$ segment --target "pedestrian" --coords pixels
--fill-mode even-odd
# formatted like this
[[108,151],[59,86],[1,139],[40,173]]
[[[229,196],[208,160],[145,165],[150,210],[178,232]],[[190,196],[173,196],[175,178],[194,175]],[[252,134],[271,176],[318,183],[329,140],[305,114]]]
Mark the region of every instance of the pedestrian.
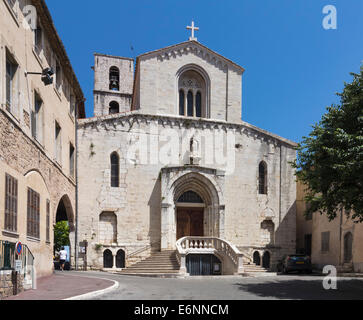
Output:
[[59,251],[60,261],[60,265],[61,271],[64,271],[64,266],[67,259],[67,255],[68,255],[67,251],[62,246],[60,253]]

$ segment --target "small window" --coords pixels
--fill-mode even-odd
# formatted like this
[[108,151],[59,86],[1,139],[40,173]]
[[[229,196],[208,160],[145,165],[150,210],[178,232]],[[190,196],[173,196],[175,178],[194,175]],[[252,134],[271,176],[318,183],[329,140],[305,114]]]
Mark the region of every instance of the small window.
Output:
[[61,164],[62,145],[61,144],[61,128],[56,120],[55,125],[55,159],[59,165],[60,164]]
[[43,34],[42,29],[39,24],[38,22],[35,30],[34,31],[34,47],[35,51],[39,56],[43,49],[42,34]]
[[35,138],[38,142],[42,143],[43,118],[42,115],[43,102],[39,95],[35,92],[34,97],[34,110],[31,111],[31,130],[33,138]]
[[73,116],[71,117],[75,117],[76,102],[75,97],[72,93],[70,96],[70,110],[69,110],[71,115]]
[[13,12],[16,17],[18,18],[18,14],[16,8],[16,6],[17,0],[6,0]]
[[61,82],[62,76],[61,67],[58,61],[56,61],[55,75],[56,81],[56,88],[59,92],[60,90],[61,84],[62,80]]
[[109,89],[113,91],[119,91],[120,73],[118,68],[116,67],[111,67],[109,72],[109,76],[110,80]]
[[16,75],[18,67],[18,66],[12,56],[7,51],[6,62],[6,109],[10,112],[14,113],[16,110],[16,93],[17,89],[16,86],[17,81],[16,80]]
[[118,188],[119,186],[119,158],[116,152],[111,155],[111,187]]
[[37,238],[35,239],[40,239],[40,195],[36,192],[30,188],[28,188],[27,210],[27,235],[30,237]]
[[18,201],[18,180],[7,174],[6,173],[5,188],[5,222],[4,229],[11,232],[17,232],[17,223]]
[[69,156],[69,164],[70,172],[70,176],[74,178],[75,174],[75,169],[74,171],[75,165],[75,160],[74,153],[75,155],[75,150],[74,146],[70,143]]
[[197,92],[196,99],[196,117],[201,118],[202,116],[202,96],[201,92]]
[[180,90],[179,93],[179,115],[184,116],[185,114],[185,95],[184,90]]
[[110,115],[119,113],[120,109],[119,111],[119,104],[117,102],[113,101],[112,101],[109,106],[109,113]]
[[267,189],[267,165],[263,160],[259,165],[259,194],[263,194],[267,195],[268,190]]
[[321,235],[321,241],[322,239],[321,247],[321,251],[324,252],[329,252],[330,248],[330,232],[323,232]]
[[189,117],[193,117],[194,113],[193,106],[194,99],[192,91],[189,91],[187,97],[187,116]]

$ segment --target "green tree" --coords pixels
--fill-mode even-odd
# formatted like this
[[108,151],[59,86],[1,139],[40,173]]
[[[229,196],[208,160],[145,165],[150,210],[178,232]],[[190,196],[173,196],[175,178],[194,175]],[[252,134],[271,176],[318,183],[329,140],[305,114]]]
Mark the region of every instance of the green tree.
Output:
[[60,250],[62,246],[69,246],[70,242],[69,241],[69,227],[67,221],[60,221],[59,223],[58,221],[54,227],[54,247],[55,251],[59,251]]
[[327,215],[330,221],[334,220],[341,209],[345,209],[346,214],[355,222],[363,222],[363,65],[359,74],[352,73],[353,81],[345,84],[343,92],[337,94],[340,98],[340,104],[329,107],[319,123],[315,125],[309,137],[304,137],[298,148],[298,157],[294,165],[297,170],[297,176],[307,187],[307,193],[306,200],[309,204],[307,214],[318,212]]

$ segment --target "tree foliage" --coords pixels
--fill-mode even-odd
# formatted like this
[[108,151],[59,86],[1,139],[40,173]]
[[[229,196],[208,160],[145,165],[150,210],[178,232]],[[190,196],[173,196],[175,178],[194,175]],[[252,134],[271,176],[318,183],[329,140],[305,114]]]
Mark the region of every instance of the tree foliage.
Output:
[[318,212],[327,215],[330,221],[335,219],[340,210],[344,209],[346,214],[355,222],[363,222],[363,65],[359,74],[352,73],[353,81],[345,84],[343,92],[338,94],[340,98],[340,104],[329,107],[319,123],[314,126],[312,131],[308,137],[303,137],[303,141],[298,145],[298,158],[294,165],[297,170],[297,176],[307,187],[307,193],[306,200],[309,204],[307,214]]
[[60,221],[59,223],[58,221],[54,227],[54,247],[56,251],[60,251],[61,247],[64,246],[69,246],[70,242],[69,241],[69,227],[67,221]]

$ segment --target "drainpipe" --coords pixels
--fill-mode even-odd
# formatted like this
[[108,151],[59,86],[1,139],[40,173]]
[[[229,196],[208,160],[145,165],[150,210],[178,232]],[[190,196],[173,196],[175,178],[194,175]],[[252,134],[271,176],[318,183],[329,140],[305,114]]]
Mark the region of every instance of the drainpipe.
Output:
[[82,102],[83,104],[85,100],[84,98],[83,101],[76,103],[75,118],[75,144],[76,148],[75,161],[75,179],[76,183],[75,194],[75,218],[76,222],[75,231],[75,268],[77,272],[78,270],[78,220],[79,222],[78,215],[78,136],[77,131],[78,133],[78,126],[79,106]]

